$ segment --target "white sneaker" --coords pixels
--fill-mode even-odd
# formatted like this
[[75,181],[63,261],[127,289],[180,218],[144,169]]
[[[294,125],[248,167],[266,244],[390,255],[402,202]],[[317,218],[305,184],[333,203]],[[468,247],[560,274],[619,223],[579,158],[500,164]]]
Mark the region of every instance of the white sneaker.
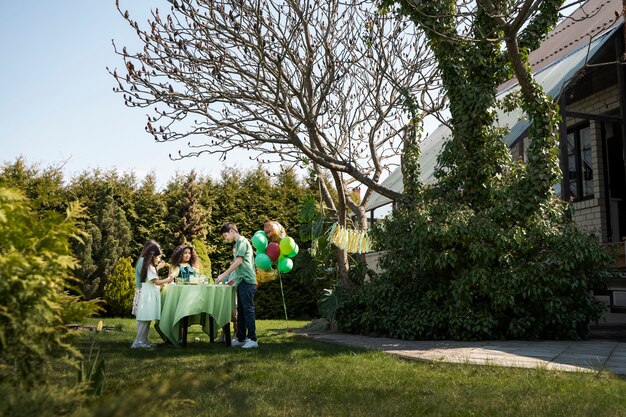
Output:
[[242,342],[235,338],[231,342],[231,347],[237,347],[245,345],[246,343],[250,341],[251,340],[247,338]]
[[145,348],[146,348],[150,347],[141,342],[133,342],[133,344],[131,346],[132,349]]
[[258,344],[257,341],[252,340],[248,340],[244,345],[243,343],[242,349],[258,348]]

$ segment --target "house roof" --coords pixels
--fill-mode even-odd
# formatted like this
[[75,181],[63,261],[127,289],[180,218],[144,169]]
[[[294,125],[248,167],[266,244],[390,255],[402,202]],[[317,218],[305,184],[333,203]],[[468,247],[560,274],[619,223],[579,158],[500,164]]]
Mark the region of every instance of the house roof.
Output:
[[[622,21],[622,13],[623,5],[622,0],[589,0],[562,21],[549,33],[536,50],[530,52],[529,59],[534,74],[558,61],[579,48],[587,46],[591,40],[604,32],[618,22]],[[516,84],[516,80],[512,79],[500,85],[499,92],[507,89]]]
[[[543,88],[546,93],[555,99],[559,97],[564,87],[584,66],[587,62],[592,61],[601,48],[608,40],[614,32],[618,30],[621,26],[617,26],[605,32],[586,45],[580,45],[578,49],[573,51],[569,54],[562,57],[548,66],[543,68],[534,74],[535,79]],[[530,123],[519,107],[517,109],[510,113],[498,112],[498,126],[511,129],[503,140],[510,148],[526,131]],[[499,99],[514,91],[519,90],[519,85],[515,84],[511,88],[501,91],[497,96]]]
[[[543,87],[545,92],[555,98],[559,96],[564,86],[593,58],[614,32],[620,28],[624,18],[616,18],[615,13],[622,8],[622,0],[589,0],[555,28],[542,43],[539,48],[529,54],[529,61],[533,68],[536,81]],[[421,143],[420,165],[422,182],[428,184],[434,182],[434,171],[439,153],[450,136],[450,130],[445,125],[441,125]],[[526,131],[530,124],[519,107],[509,114],[499,110],[497,114],[497,126],[511,129],[503,140],[510,148]],[[402,170],[398,168],[382,182],[382,186],[399,193],[403,192]],[[390,203],[390,199],[374,192],[365,210],[371,210]],[[515,79],[503,83],[499,88],[497,97],[501,98],[518,89],[518,84]]]

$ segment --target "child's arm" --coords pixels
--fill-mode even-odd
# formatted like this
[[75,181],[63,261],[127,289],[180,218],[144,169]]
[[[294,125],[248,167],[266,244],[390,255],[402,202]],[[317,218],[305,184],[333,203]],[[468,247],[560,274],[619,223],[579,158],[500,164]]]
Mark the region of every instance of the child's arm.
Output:
[[219,275],[216,280],[216,284],[220,282],[236,269],[243,263],[243,257],[239,256],[235,258],[235,259],[226,271]]
[[158,279],[158,276],[156,272],[156,268],[155,268],[151,266],[148,272],[148,276],[147,279],[148,281],[152,281],[155,285],[159,286],[167,283],[171,283],[173,281],[173,277],[171,276],[166,277],[168,278],[162,279]]
[[169,278],[161,279],[156,279],[153,281],[155,285],[159,286],[165,284],[173,282],[173,277],[171,276],[167,277]]

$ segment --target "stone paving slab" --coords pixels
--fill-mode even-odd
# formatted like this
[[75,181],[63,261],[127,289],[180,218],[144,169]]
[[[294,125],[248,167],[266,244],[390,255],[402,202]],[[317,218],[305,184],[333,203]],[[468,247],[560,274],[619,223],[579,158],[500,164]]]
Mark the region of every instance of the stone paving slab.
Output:
[[597,372],[602,370],[626,376],[626,342],[599,339],[584,341],[491,341],[469,342],[445,341],[408,341],[331,332],[310,332],[302,331],[298,334],[320,341],[362,348],[369,350],[380,350],[406,359],[458,363],[528,368],[543,368],[553,370],[581,372]]

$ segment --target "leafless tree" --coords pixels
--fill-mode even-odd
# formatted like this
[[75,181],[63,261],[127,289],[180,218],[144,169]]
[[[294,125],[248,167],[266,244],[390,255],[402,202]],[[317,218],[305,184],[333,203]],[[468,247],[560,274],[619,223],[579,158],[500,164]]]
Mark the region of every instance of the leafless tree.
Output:
[[[122,93],[127,106],[151,109],[145,129],[158,141],[173,141],[194,136],[186,152],[178,152],[181,158],[208,153],[226,155],[239,147],[251,152],[258,161],[307,164],[322,176],[330,174],[339,195],[338,204],[334,203],[322,180],[320,186],[325,205],[335,209],[340,223],[346,225],[348,209],[357,215],[359,228],[368,229],[364,208],[374,191],[393,199],[399,194],[381,185],[382,179],[399,161],[409,118],[419,118],[442,109],[446,105],[432,55],[416,27],[394,13],[380,14],[373,2],[329,0],[232,0],[212,1],[173,0],[169,14],[164,15],[156,8],[144,28],[116,3],[119,12],[136,31],[144,49],[136,53],[114,46],[116,52],[123,57],[125,71],[109,70],[119,84],[114,90]],[[349,198],[351,187],[363,186],[363,198],[357,204]],[[340,270],[347,272],[346,253],[341,253]]]

